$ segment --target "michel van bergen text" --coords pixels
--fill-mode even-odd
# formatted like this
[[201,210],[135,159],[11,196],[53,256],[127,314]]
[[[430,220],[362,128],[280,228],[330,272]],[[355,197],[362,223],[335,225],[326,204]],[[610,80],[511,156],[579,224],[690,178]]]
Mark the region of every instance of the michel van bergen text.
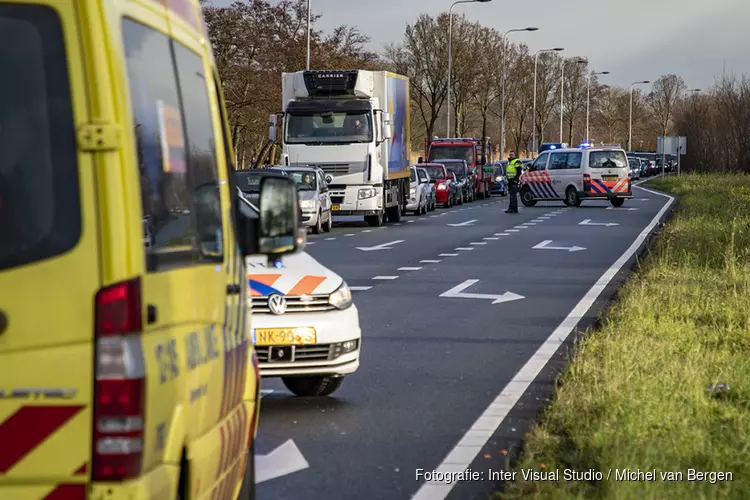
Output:
[[531,469],[522,469],[518,471],[491,470],[481,471],[469,469],[459,472],[427,471],[423,469],[416,469],[416,481],[439,482],[449,484],[461,481],[513,481],[521,479],[527,481],[604,481],[608,480],[621,481],[690,481],[715,483],[734,480],[732,472],[700,471],[695,469],[675,470],[670,471],[655,469],[608,469],[601,471],[593,469],[584,470],[564,469],[539,470]]

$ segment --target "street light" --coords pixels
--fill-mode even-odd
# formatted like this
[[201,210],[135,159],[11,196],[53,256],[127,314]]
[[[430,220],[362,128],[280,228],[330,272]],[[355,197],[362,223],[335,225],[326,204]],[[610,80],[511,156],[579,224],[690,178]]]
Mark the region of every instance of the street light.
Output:
[[645,80],[647,81],[639,81],[631,83],[630,92],[630,100],[629,123],[629,130],[628,147],[628,151],[632,151],[632,122],[633,100],[633,90],[635,85],[644,84],[648,84],[652,82]]
[[608,71],[601,72],[591,72],[588,78],[587,93],[587,99],[586,122],[586,137],[585,142],[588,143],[590,139],[589,134],[590,106],[590,97],[591,77],[599,75],[607,75],[611,73]]
[[455,5],[465,3],[484,3],[492,1],[490,0],[457,0],[449,7],[449,26],[448,49],[448,74],[447,97],[448,104],[447,111],[446,137],[450,137],[450,118],[452,113],[451,106],[451,82],[452,60],[452,10]]
[[[564,72],[566,61],[563,57],[561,73],[561,80],[560,113],[560,138],[559,142],[562,143],[563,141],[563,134],[564,100]],[[578,59],[574,62],[577,64],[587,64],[588,61],[584,59]]]
[[500,149],[500,158],[502,159],[505,148],[505,97],[506,75],[507,41],[507,34],[515,32],[529,32],[538,31],[539,28],[535,27],[528,27],[521,29],[510,29],[503,33],[502,38],[503,47],[502,60],[501,107],[501,126]]
[[536,52],[534,56],[534,77],[533,100],[533,113],[532,120],[533,136],[532,143],[534,150],[535,154],[538,153],[538,148],[536,134],[536,110],[537,88],[537,77],[538,59],[539,55],[543,53],[554,52],[559,52],[564,50],[564,48],[556,47],[558,48],[545,49],[541,49]]
[[306,66],[306,70],[310,71],[310,51],[311,29],[311,0],[307,0],[307,43]]

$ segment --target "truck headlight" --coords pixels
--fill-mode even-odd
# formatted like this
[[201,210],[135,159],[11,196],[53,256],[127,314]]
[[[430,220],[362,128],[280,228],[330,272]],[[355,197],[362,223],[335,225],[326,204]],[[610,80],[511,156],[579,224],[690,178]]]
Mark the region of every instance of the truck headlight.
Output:
[[328,303],[340,310],[344,310],[352,305],[352,295],[351,291],[345,281],[344,281],[337,290],[330,294]]
[[308,209],[306,210],[311,210],[315,208],[315,200],[300,200],[299,204],[300,206],[303,210]]
[[376,190],[373,188],[363,188],[358,190],[358,198],[359,200],[368,199],[376,196]]

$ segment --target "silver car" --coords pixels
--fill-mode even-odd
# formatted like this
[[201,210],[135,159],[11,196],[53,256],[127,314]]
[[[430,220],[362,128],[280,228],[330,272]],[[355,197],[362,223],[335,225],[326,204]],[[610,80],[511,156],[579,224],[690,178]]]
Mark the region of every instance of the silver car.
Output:
[[330,195],[323,171],[319,167],[301,166],[275,166],[272,170],[279,170],[284,172],[295,181],[298,187],[299,202],[302,212],[303,226],[313,229],[313,233],[329,232],[332,227],[332,205]]
[[417,215],[419,215],[427,213],[428,207],[428,190],[429,182],[420,180],[417,171],[417,167],[411,165],[410,170],[410,193],[407,200],[406,211],[412,211]]
[[436,208],[436,190],[435,183],[432,183],[428,171],[422,167],[418,167],[417,172],[420,183],[424,183],[426,187],[425,188],[427,192],[427,211],[434,211]]

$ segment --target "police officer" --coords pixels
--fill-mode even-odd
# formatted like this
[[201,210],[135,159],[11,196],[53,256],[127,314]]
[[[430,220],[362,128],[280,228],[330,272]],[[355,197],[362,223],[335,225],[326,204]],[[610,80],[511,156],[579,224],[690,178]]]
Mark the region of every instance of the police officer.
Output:
[[520,160],[516,158],[515,152],[510,151],[508,156],[509,160],[508,164],[506,167],[506,177],[508,185],[509,199],[509,207],[506,213],[513,214],[518,214],[518,204],[517,195],[520,176],[522,172],[522,164]]

